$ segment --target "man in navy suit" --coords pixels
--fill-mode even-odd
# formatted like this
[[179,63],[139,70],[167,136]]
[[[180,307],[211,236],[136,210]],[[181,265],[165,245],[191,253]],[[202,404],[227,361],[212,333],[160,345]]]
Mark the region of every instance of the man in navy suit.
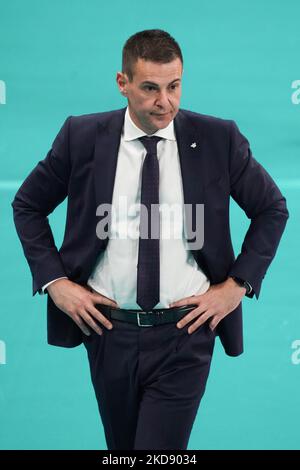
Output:
[[[128,99],[128,107],[117,110],[67,118],[44,160],[40,161],[22,184],[12,203],[16,228],[33,277],[33,292],[47,293],[48,344],[73,348],[83,343],[87,351],[93,384],[109,449],[186,449],[190,434],[207,381],[216,335],[220,338],[226,354],[236,357],[243,352],[242,317],[241,299],[245,296],[258,298],[262,281],[275,254],[288,217],[285,199],[269,174],[253,157],[247,140],[240,132],[235,122],[180,109],[183,58],[179,45],[169,34],[161,30],[146,30],[131,36],[124,45],[122,69],[115,78],[121,94]],[[230,195],[251,221],[238,256],[234,256],[230,235],[229,218]],[[57,250],[47,216],[67,197],[68,201],[66,225],[62,246]],[[185,231],[191,220],[188,209],[201,233],[192,241]],[[158,236],[140,236],[146,222],[157,229]],[[158,207],[160,211],[142,218],[142,207]],[[162,208],[180,208],[173,219]],[[199,207],[203,207],[202,217],[197,217]]]

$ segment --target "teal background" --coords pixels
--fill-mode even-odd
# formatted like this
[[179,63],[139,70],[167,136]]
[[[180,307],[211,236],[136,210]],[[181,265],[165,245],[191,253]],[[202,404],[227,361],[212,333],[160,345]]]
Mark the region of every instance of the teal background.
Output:
[[[292,349],[292,343],[300,337],[298,264],[300,164],[300,105],[292,103],[292,81],[300,79],[299,60],[300,43],[299,26],[300,4],[297,0],[275,1],[199,0],[152,2],[142,0],[105,2],[93,0],[0,1],[0,79],[6,82],[6,104],[0,105],[0,208],[1,258],[0,280],[1,298],[0,339],[6,343],[6,364],[0,364],[0,449],[106,449],[104,436],[90,379],[85,350],[82,346],[71,350],[48,346],[46,342],[46,297],[33,296],[31,275],[13,224],[11,202],[21,182],[48,151],[55,136],[67,116],[116,109],[126,105],[126,100],[119,93],[115,80],[116,72],[121,70],[121,50],[127,38],[141,29],[158,28],[167,30],[181,45],[184,58],[182,108],[234,120],[249,140],[254,155],[274,177],[287,199],[290,216],[278,253],[264,280],[259,301],[244,299],[245,354],[236,358],[226,357],[218,340],[207,388],[189,442],[189,449],[299,449],[300,371],[300,354]],[[248,219],[236,205],[231,204],[232,235],[237,253],[248,225]],[[62,240],[66,207],[65,202],[49,217],[58,247]]]

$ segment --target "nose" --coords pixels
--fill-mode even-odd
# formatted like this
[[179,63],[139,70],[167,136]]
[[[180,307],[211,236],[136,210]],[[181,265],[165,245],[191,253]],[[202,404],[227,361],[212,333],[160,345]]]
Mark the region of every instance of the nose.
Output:
[[169,99],[168,92],[161,90],[158,95],[156,100],[156,104],[160,109],[164,109],[165,111],[169,111],[170,105]]

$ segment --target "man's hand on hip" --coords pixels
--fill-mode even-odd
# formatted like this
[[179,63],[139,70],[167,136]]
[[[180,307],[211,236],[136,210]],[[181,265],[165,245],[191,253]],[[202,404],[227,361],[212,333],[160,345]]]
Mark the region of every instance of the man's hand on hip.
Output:
[[47,289],[50,296],[57,307],[71,317],[85,335],[90,335],[89,326],[100,335],[102,334],[102,330],[95,321],[96,318],[103,326],[109,329],[113,327],[112,323],[93,305],[98,304],[103,304],[118,308],[117,302],[102,295],[91,291],[89,286],[82,286],[76,283],[66,279],[59,279],[50,285],[49,285]]
[[245,288],[238,285],[232,278],[228,278],[227,280],[219,284],[211,285],[209,289],[204,294],[187,297],[179,300],[170,304],[170,307],[180,306],[194,304],[198,306],[182,318],[176,325],[177,327],[181,328],[194,319],[195,319],[188,329],[188,333],[192,333],[199,327],[209,319],[210,319],[209,326],[213,331],[219,322],[239,305],[246,292]]

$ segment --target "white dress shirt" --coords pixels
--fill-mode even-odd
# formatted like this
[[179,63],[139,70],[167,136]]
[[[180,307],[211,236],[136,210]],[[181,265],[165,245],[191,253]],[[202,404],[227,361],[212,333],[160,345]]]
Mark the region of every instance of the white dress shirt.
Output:
[[[97,292],[116,301],[120,308],[135,309],[141,309],[136,302],[136,296],[139,224],[140,220],[139,207],[141,191],[141,175],[143,162],[146,155],[146,150],[138,138],[147,134],[134,124],[131,118],[127,106],[119,148],[112,203],[113,216],[111,222],[111,234],[106,248],[95,261],[95,265],[87,283],[93,289]],[[184,205],[180,164],[173,119],[166,128],[160,129],[152,135],[164,138],[157,143],[157,155],[159,162],[159,195],[160,207],[177,207],[176,217],[167,217],[168,211],[161,210],[160,229],[160,301],[154,308],[167,308],[170,303],[185,297],[206,292],[210,285],[208,278],[198,266],[192,254],[187,248],[187,243],[184,235],[184,219],[183,215]],[[44,291],[54,280],[42,287]]]

